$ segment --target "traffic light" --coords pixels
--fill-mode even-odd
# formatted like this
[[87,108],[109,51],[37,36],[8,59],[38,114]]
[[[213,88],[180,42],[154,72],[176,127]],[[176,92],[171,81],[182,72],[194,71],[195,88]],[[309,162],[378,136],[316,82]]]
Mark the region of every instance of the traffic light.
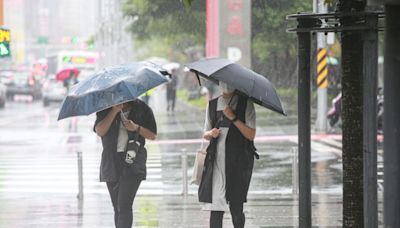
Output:
[[10,47],[10,30],[2,28],[0,28],[0,58],[7,57],[11,56]]

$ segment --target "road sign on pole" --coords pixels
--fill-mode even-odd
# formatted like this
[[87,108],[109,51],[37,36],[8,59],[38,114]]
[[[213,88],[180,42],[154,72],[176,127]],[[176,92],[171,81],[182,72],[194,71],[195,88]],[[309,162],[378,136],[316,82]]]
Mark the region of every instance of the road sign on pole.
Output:
[[[327,116],[326,118],[327,110],[327,102],[328,72],[327,53],[326,49],[327,45],[326,38],[325,34],[321,33],[317,33],[317,45],[318,49],[317,60],[317,83],[318,87],[317,92],[318,96],[317,111],[316,130],[322,132],[327,132]],[[319,13],[327,13],[327,7],[323,0],[315,0],[315,11]]]
[[2,28],[0,28],[0,58],[7,57],[8,57],[11,55],[10,50],[10,30]]
[[317,84],[318,88],[321,88],[326,89],[328,86],[328,80],[327,75],[328,77],[328,69],[327,50],[324,48],[318,48],[317,55]]

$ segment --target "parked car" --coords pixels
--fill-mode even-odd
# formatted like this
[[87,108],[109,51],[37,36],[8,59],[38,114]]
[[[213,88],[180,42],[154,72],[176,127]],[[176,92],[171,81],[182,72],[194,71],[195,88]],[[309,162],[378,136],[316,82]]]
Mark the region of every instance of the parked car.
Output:
[[54,78],[50,78],[45,81],[43,85],[43,94],[42,96],[43,106],[48,106],[50,103],[55,102],[60,102],[64,99],[67,94],[67,90],[62,81],[58,81]]
[[6,94],[7,88],[1,81],[0,84],[0,108],[4,108],[5,107],[6,99],[7,99]]
[[3,74],[5,78],[5,84],[7,87],[7,93],[6,93],[8,98],[11,99],[16,95],[28,95],[32,96],[33,99],[40,99],[42,94],[41,89],[41,85],[39,81],[35,79],[34,75],[30,73],[32,72],[26,71],[11,71],[7,72],[4,72]]

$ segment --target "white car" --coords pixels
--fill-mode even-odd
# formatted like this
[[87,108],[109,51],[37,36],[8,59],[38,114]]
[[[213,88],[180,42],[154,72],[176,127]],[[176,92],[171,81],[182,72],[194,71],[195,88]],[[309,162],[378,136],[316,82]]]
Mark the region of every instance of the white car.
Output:
[[44,106],[48,106],[51,102],[60,102],[65,98],[67,94],[67,90],[64,85],[62,81],[58,81],[54,79],[48,79],[43,85],[43,93],[42,97],[43,103]]

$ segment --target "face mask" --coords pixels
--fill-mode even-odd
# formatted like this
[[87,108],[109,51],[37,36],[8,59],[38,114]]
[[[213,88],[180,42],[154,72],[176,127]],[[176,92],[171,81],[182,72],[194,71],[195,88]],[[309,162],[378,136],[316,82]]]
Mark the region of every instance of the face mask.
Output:
[[220,81],[219,84],[219,86],[223,92],[224,93],[230,93],[234,92],[235,88],[232,87],[223,82]]

